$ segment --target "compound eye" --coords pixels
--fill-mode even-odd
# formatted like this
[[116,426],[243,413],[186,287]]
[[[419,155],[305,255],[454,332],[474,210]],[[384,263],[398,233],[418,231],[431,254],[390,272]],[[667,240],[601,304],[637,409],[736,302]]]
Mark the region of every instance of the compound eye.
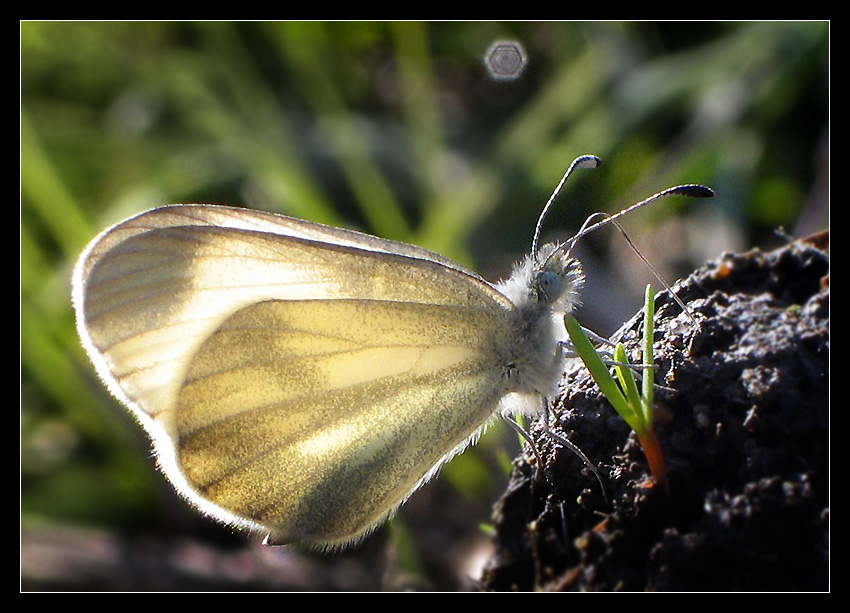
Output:
[[550,303],[558,299],[563,291],[564,280],[561,276],[555,272],[550,270],[546,270],[541,272],[537,277],[537,288],[539,294],[545,302]]

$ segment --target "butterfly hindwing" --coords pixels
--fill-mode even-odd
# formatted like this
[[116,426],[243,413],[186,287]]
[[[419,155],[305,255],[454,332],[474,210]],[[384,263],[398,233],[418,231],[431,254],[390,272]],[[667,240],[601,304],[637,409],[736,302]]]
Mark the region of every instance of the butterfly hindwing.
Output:
[[480,330],[498,330],[501,324],[487,311],[457,313],[461,307],[367,300],[269,301],[246,307],[229,318],[194,354],[177,405],[177,460],[188,481],[205,499],[270,529],[275,542],[340,543],[350,541],[385,519],[439,465],[487,422],[502,392],[491,339]]

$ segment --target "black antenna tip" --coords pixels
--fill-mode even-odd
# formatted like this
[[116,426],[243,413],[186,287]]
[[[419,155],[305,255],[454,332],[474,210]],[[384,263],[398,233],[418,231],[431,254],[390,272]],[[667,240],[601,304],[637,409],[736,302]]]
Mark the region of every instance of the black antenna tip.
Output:
[[716,194],[709,188],[701,185],[693,184],[683,185],[674,188],[673,193],[690,197],[705,198],[711,198]]

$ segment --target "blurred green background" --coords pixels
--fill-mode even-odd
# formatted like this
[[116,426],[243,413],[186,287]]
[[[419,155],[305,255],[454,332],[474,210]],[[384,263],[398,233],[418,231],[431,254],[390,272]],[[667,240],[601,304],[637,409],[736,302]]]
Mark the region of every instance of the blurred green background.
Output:
[[[591,212],[617,210],[672,184],[698,182],[716,189],[713,201],[673,199],[627,217],[623,224],[636,244],[671,282],[725,250],[768,249],[782,242],[775,230],[799,237],[828,227],[829,101],[829,24],[825,22],[237,22],[21,22],[21,469],[22,589],[387,589],[411,585],[436,589],[467,589],[464,577],[487,550],[481,529],[504,482],[505,462],[518,448],[512,436],[487,436],[478,450],[454,461],[409,504],[402,517],[357,550],[327,559],[256,547],[251,538],[220,528],[184,507],[157,473],[146,442],[128,414],[103,390],[77,341],[69,295],[69,274],[79,252],[103,227],[155,205],[186,202],[223,203],[266,209],[422,245],[464,262],[494,281],[509,273],[511,263],[527,252],[537,215],[572,158],[593,152],[605,161],[601,169],[580,171],[568,182],[546,224],[543,238],[567,238]],[[621,238],[609,228],[587,239],[579,253],[589,278],[580,320],[607,335],[641,305],[642,287],[653,279]],[[520,43],[526,55],[525,69],[513,80],[491,79],[483,61],[491,44],[502,39]]]

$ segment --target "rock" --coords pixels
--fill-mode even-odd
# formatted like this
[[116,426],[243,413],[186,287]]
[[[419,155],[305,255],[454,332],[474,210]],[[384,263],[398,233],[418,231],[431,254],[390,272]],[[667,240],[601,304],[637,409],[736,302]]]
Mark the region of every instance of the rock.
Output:
[[[829,272],[828,231],[769,253],[724,254],[672,288],[696,316],[694,324],[665,291],[656,298],[655,371],[656,392],[655,429],[666,459],[670,487],[669,496],[652,485],[642,450],[631,430],[599,393],[583,366],[568,373],[566,391],[555,407],[552,429],[575,442],[598,467],[606,482],[606,497],[590,473],[584,474],[581,460],[543,435],[541,423],[532,427],[545,468],[539,475],[529,448],[515,462],[510,485],[495,509],[495,551],[480,582],[484,590],[643,591],[821,591],[829,589]],[[613,337],[625,343],[629,356],[637,356],[642,322],[638,314]]]

